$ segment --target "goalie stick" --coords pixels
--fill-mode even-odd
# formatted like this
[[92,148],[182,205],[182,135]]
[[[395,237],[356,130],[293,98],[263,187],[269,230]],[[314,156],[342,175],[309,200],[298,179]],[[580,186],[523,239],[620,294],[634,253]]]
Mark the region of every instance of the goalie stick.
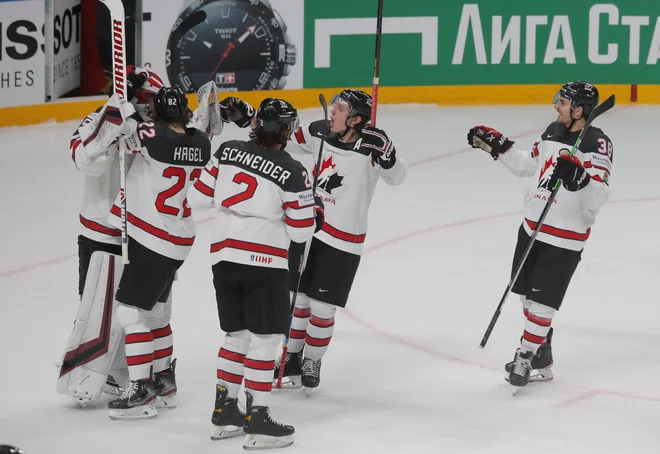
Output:
[[[126,100],[126,63],[125,40],[125,16],[123,4],[121,0],[102,0],[110,12],[111,22],[112,59],[114,92],[122,99]],[[126,207],[126,182],[125,149],[122,141],[119,142],[120,190],[121,240],[122,250],[122,264],[129,264]]]
[[[282,382],[287,353],[288,353],[288,344],[295,308],[295,304],[297,299],[298,291],[300,285],[307,247],[306,247],[301,256],[297,272],[296,285],[292,298],[290,312],[290,323],[288,332],[285,337],[284,344],[276,386],[279,390],[282,386]],[[319,153],[316,164],[316,173],[313,177],[312,194],[315,195],[319,177],[324,146],[326,139],[328,127],[328,111],[326,99],[323,94],[319,94],[319,100],[324,112],[325,124],[321,138],[321,143]]]
[[[561,181],[557,180],[551,194],[546,203],[535,228],[525,248],[521,258],[509,282],[483,337],[479,347],[484,348],[500,315],[503,306],[510,292],[522,269],[537,236],[561,186]],[[615,104],[615,96],[612,95],[600,104],[592,111],[576,141],[572,148],[569,156],[573,156],[578,148],[591,124],[599,116],[613,108]]]

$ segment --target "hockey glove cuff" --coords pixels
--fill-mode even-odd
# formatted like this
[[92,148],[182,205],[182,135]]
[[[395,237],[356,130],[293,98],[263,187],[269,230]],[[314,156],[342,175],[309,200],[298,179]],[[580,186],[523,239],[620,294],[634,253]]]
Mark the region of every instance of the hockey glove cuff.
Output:
[[565,189],[571,192],[579,191],[580,190],[587,186],[591,178],[582,165],[578,158],[574,156],[560,156],[557,160],[550,182],[550,187],[553,188],[556,183],[557,179],[561,179]]

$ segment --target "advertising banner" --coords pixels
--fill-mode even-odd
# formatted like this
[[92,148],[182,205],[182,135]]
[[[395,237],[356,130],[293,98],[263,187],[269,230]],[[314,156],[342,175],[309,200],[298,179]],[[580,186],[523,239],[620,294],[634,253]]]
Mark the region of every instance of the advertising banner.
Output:
[[237,91],[287,89],[299,89],[303,87],[303,74],[304,0],[142,0],[142,66],[149,66],[171,85],[179,85],[188,92],[193,92],[210,80],[214,80],[221,91]]
[[[658,74],[660,55],[660,2],[648,0],[635,2],[619,0],[608,2],[557,0],[550,2],[531,2],[519,0],[499,1],[418,0],[386,1],[384,11],[380,84],[394,86],[477,84],[532,84],[561,83],[573,79],[584,79],[599,83],[622,84],[626,83],[653,84],[660,81]],[[377,0],[335,0],[331,2],[305,0],[305,36],[304,87],[357,86],[370,86],[373,69]]]
[[0,1],[0,107],[7,107],[43,103],[45,99],[45,58],[42,48],[44,41],[42,30],[45,15],[44,0],[36,0],[6,1]]
[[53,95],[55,99],[80,86],[81,76],[81,0],[53,0],[53,78],[54,88]]

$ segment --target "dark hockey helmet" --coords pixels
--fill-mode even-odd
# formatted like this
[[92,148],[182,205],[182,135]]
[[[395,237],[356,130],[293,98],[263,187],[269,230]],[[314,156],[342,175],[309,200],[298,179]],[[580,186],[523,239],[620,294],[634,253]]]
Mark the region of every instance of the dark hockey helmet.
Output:
[[297,111],[291,104],[284,100],[276,98],[267,98],[262,101],[256,114],[256,126],[254,132],[257,138],[266,145],[273,143],[285,145],[294,131],[299,127],[299,120]]
[[350,106],[349,117],[359,116],[362,120],[357,129],[360,129],[370,122],[372,106],[372,98],[370,95],[363,91],[355,89],[346,89],[333,96],[331,100],[331,105],[334,105],[339,102],[344,102]]
[[159,90],[154,99],[154,103],[155,119],[165,121],[187,122],[190,117],[190,112],[188,108],[188,101],[184,92],[179,87],[164,87]]
[[7,445],[0,445],[0,454],[24,454],[24,451],[19,448]]
[[579,106],[583,106],[583,116],[586,120],[599,102],[599,94],[597,88],[593,85],[584,81],[575,81],[564,84],[557,93],[552,104],[556,104],[560,97],[565,97],[571,100],[571,110],[573,110]]

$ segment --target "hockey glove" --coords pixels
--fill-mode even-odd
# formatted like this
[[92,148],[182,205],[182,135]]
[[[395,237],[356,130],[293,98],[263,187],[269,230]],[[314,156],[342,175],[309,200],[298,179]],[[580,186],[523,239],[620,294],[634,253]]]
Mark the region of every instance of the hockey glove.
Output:
[[316,225],[315,229],[315,233],[321,230],[324,222],[324,204],[320,196],[315,196],[314,198],[315,206],[314,204],[315,221]]
[[554,189],[557,179],[561,179],[565,189],[571,192],[578,191],[586,187],[589,182],[591,177],[586,171],[577,157],[573,156],[559,156],[556,163],[550,182],[550,187]]
[[229,97],[220,102],[221,115],[224,122],[234,122],[238,127],[243,128],[249,126],[252,119],[255,115],[255,110],[250,104],[236,97]]
[[362,135],[361,150],[371,153],[372,163],[377,163],[382,169],[390,169],[396,164],[396,150],[392,141],[382,129],[367,125],[362,129],[361,134]]
[[136,93],[142,86],[146,82],[147,78],[147,72],[142,72],[138,73],[134,70],[129,73],[126,79],[127,83],[127,100],[131,101],[136,97]]
[[495,129],[485,126],[479,125],[470,129],[467,136],[468,143],[474,148],[480,148],[489,153],[496,160],[498,159],[499,155],[509,150],[514,143]]

